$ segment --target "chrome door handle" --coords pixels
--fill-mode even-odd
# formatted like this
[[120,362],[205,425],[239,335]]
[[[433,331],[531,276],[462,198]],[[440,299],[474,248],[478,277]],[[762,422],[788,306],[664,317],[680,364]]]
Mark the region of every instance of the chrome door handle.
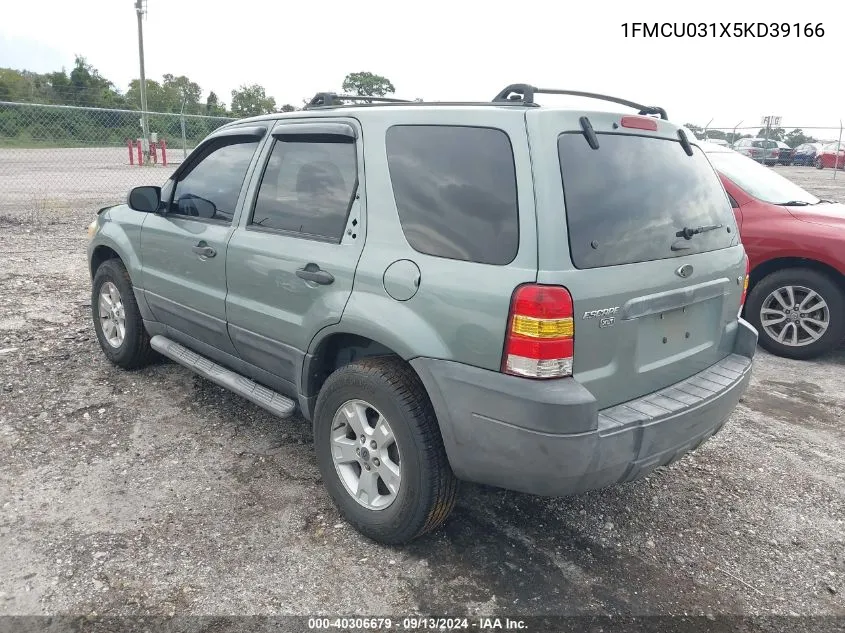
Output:
[[216,250],[208,245],[203,241],[200,241],[197,245],[192,247],[193,252],[203,257],[210,258],[216,256]]
[[309,263],[304,267],[296,270],[296,275],[302,279],[323,285],[327,285],[333,283],[334,279],[333,275],[327,271],[321,269],[317,264]]

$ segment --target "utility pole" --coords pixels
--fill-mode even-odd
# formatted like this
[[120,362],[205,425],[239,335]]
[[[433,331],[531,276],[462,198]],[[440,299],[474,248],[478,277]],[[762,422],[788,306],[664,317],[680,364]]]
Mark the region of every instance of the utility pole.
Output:
[[148,156],[149,152],[149,134],[148,111],[146,95],[146,88],[144,62],[143,31],[142,19],[146,11],[145,6],[146,0],[136,0],[135,4],[138,26],[138,38],[140,69],[140,85],[141,107],[142,112],[141,117],[142,141],[144,156]]

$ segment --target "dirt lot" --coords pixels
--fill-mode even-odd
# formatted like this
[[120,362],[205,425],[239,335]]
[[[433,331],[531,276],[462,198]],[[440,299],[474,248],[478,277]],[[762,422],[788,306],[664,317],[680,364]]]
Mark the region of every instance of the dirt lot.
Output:
[[[123,372],[106,363],[92,330],[84,249],[93,206],[46,217],[30,209],[5,205],[0,220],[0,615],[19,614],[406,614],[410,613],[532,615],[760,614],[840,616],[824,630],[834,630],[845,614],[845,351],[814,362],[791,362],[759,352],[752,386],[724,431],[695,453],[639,482],[576,497],[550,500],[465,484],[456,510],[444,529],[404,549],[385,548],[363,540],[339,518],[322,486],[313,453],[310,428],[300,418],[282,421],[164,360],[140,372]],[[803,168],[776,168],[815,193],[845,202],[845,176]]]
[[182,150],[171,148],[167,155],[168,167],[159,164],[143,166],[129,166],[128,148],[123,147],[90,147],[84,148],[27,149],[0,148],[0,216],[18,214],[23,211],[29,220],[36,215],[43,221],[62,221],[67,219],[68,210],[98,208],[111,201],[122,201],[130,187],[153,184],[162,184],[182,158]]

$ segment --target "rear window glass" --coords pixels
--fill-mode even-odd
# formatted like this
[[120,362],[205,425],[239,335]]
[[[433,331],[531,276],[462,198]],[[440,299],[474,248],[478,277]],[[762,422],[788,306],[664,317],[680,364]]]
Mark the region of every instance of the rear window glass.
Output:
[[489,264],[503,265],[511,262],[516,256],[519,241],[517,195],[513,152],[508,135],[501,130],[477,127],[422,125],[400,125],[389,128],[386,137],[388,167],[401,226],[408,243],[418,252],[440,257]]
[[[725,248],[738,242],[735,221],[728,198],[717,175],[700,149],[693,145],[693,156],[688,156],[677,141],[630,135],[598,134],[600,149],[592,150],[582,134],[560,134],[558,146],[571,254],[574,265],[579,268],[595,268],[669,258]],[[694,235],[688,240],[676,235],[680,231],[718,225],[722,227]]]

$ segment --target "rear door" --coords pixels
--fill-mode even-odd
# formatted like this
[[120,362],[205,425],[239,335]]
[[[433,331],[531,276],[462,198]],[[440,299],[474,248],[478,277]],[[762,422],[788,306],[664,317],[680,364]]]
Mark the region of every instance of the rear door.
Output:
[[230,337],[241,358],[283,382],[272,381],[275,387],[294,395],[297,371],[312,338],[321,329],[339,321],[351,291],[355,271],[364,241],[362,209],[364,175],[359,122],[351,119],[287,120],[277,122],[261,158],[239,225],[229,242],[226,271],[228,286],[226,309]]
[[[580,120],[583,113],[529,111],[527,115],[538,200],[539,282],[566,286],[572,295],[575,309],[573,375],[593,393],[601,407],[614,405],[666,387],[710,366],[733,350],[746,259],[728,196],[702,151],[693,144],[689,157],[669,122],[595,112],[586,116],[599,148],[592,149]],[[627,126],[657,127],[650,131]]]

